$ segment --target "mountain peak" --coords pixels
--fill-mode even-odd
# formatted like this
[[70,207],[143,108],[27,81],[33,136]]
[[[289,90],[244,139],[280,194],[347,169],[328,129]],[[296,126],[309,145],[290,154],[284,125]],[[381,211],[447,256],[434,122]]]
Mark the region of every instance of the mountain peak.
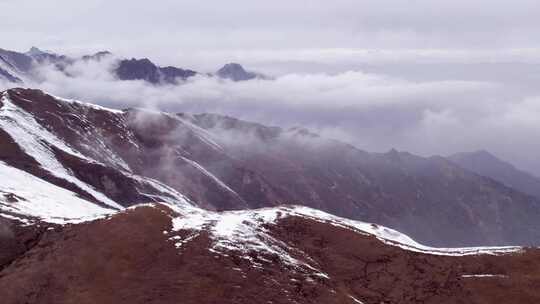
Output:
[[259,77],[256,73],[246,71],[243,66],[237,63],[227,63],[222,68],[217,71],[217,75],[222,78],[227,79],[234,81],[244,81],[254,79]]
[[44,51],[38,48],[39,47],[32,46],[25,54],[29,56],[36,56],[47,55],[52,54],[52,52],[46,51]]

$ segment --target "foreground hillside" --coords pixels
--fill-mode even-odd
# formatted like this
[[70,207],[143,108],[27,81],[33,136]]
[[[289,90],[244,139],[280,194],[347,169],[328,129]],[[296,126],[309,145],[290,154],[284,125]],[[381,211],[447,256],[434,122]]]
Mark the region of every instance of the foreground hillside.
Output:
[[401,234],[383,227],[344,220],[311,209],[292,207],[219,213],[161,205],[145,205],[92,221],[63,225],[41,222],[22,226],[18,221],[0,217],[0,255],[0,287],[3,303],[205,303],[438,303],[539,303],[540,293],[536,287],[540,282],[540,250],[509,248],[436,249],[421,246]]
[[0,102],[0,161],[75,193],[82,199],[107,207],[117,209],[139,203],[176,201],[186,198],[201,207],[212,210],[233,210],[291,204],[308,206],[340,216],[382,224],[408,234],[423,243],[438,246],[513,245],[534,245],[540,243],[540,205],[539,200],[492,180],[472,173],[441,157],[423,158],[397,151],[381,154],[368,153],[339,142],[325,139],[300,128],[287,130],[250,123],[227,117],[205,114],[200,115],[172,114],[135,109],[120,111],[51,96],[37,90],[13,89],[3,93]]
[[540,250],[516,247],[443,249],[423,246],[399,232],[378,225],[348,220],[306,207],[280,207],[242,211],[215,212],[202,210],[181,197],[166,204],[145,204],[119,210],[83,199],[75,193],[5,164],[0,164],[0,175],[5,182],[0,185],[0,287],[3,303],[179,303],[290,303],[538,303],[540,294],[536,287],[540,282]]

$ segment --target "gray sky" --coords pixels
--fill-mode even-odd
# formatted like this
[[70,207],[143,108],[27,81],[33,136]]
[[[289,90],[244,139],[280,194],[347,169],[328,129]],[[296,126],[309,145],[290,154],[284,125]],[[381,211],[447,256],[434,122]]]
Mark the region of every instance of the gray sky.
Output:
[[61,53],[79,55],[106,49],[120,56],[147,57],[162,65],[168,64],[209,72],[232,60],[251,68],[280,77],[271,82],[257,81],[237,84],[206,79],[196,79],[180,87],[155,88],[139,82],[128,83],[115,81],[95,66],[77,66],[72,68],[78,79],[71,79],[52,71],[44,70],[47,81],[37,85],[55,94],[118,107],[140,105],[176,111],[217,112],[261,122],[286,126],[303,125],[329,136],[351,142],[366,150],[384,151],[393,147],[423,155],[441,154],[480,149],[487,149],[519,166],[540,175],[540,141],[534,140],[540,133],[540,14],[537,1],[465,0],[380,0],[374,1],[352,0],[197,1],[177,0],[151,1],[126,0],[106,1],[97,0],[75,1],[0,0],[0,35],[3,49],[25,50],[34,45]]
[[432,50],[440,52],[432,55],[448,60],[467,59],[471,56],[478,60],[494,51],[513,51],[515,56],[533,57],[538,60],[540,17],[537,1],[529,0],[443,0],[439,1],[427,0],[285,0],[263,1],[243,0],[215,1],[187,0],[159,0],[150,2],[137,0],[88,0],[82,1],[60,0],[43,1],[33,0],[1,0],[0,5],[1,14],[0,27],[1,39],[13,49],[26,49],[33,45],[69,53],[81,53],[106,49],[124,55],[149,56],[164,63],[189,65],[195,68],[212,68],[216,64],[240,57],[254,64],[261,61],[306,59],[310,61],[340,59],[343,54],[365,49],[396,51],[385,56],[386,60],[412,60],[417,50]]

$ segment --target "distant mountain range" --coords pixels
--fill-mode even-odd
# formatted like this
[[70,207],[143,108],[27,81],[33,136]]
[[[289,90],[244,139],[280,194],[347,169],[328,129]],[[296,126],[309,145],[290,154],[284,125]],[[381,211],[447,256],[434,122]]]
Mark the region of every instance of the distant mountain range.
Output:
[[[246,81],[254,79],[271,79],[263,74],[247,71],[239,64],[235,63],[226,64],[214,74],[207,74],[172,66],[161,67],[146,58],[138,59],[134,58],[130,59],[122,59],[120,58],[115,61],[112,73],[120,80],[141,80],[155,85],[166,84],[177,84],[197,75],[202,75],[236,81]],[[51,65],[61,71],[65,70],[68,66],[80,61],[100,61],[108,57],[115,56],[107,51],[102,51],[91,55],[87,55],[77,58],[72,58],[68,56],[56,54],[52,52],[40,50],[39,48],[33,47],[28,52],[22,53],[0,49],[0,79],[12,83],[23,83],[25,79],[34,80],[33,70],[40,65]]]

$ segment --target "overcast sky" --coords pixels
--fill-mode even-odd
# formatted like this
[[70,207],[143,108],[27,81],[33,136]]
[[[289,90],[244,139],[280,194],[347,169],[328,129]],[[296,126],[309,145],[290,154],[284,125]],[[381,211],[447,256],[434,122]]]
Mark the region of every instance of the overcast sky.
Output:
[[[416,54],[409,50],[423,50],[418,57],[435,56],[448,60],[493,59],[498,56],[507,60],[540,59],[538,33],[540,26],[540,11],[536,0],[440,0],[332,0],[284,0],[264,1],[242,0],[215,1],[189,0],[157,0],[152,2],[136,0],[87,0],[83,1],[61,0],[42,1],[34,0],[1,0],[0,30],[2,41],[13,48],[22,50],[34,45],[69,53],[77,53],[106,49],[125,55],[149,56],[165,63],[190,65],[196,68],[212,68],[205,61],[215,64],[240,56],[251,63],[261,60],[339,60],[345,54],[350,57],[360,50],[392,50],[396,52],[380,56],[388,60],[403,59],[413,60]],[[378,56],[372,53],[368,59]]]
[[460,151],[487,149],[521,167],[540,175],[540,141],[535,140],[540,132],[540,13],[538,1],[464,0],[379,0],[375,1],[347,0],[202,1],[172,0],[151,1],[125,0],[108,1],[96,0],[74,1],[0,0],[0,47],[23,51],[34,45],[61,53],[76,55],[108,50],[122,57],[148,57],[162,65],[172,65],[210,72],[231,61],[239,62],[250,68],[279,77],[274,82],[257,81],[237,84],[206,79],[196,79],[180,87],[155,88],[141,83],[120,83],[101,73],[99,67],[75,66],[72,72],[81,76],[77,81],[52,71],[43,71],[49,81],[38,85],[52,93],[118,107],[143,104],[172,111],[217,112],[257,121],[285,126],[303,125],[329,136],[345,140],[369,151],[384,151],[393,147],[423,155],[448,154]]

